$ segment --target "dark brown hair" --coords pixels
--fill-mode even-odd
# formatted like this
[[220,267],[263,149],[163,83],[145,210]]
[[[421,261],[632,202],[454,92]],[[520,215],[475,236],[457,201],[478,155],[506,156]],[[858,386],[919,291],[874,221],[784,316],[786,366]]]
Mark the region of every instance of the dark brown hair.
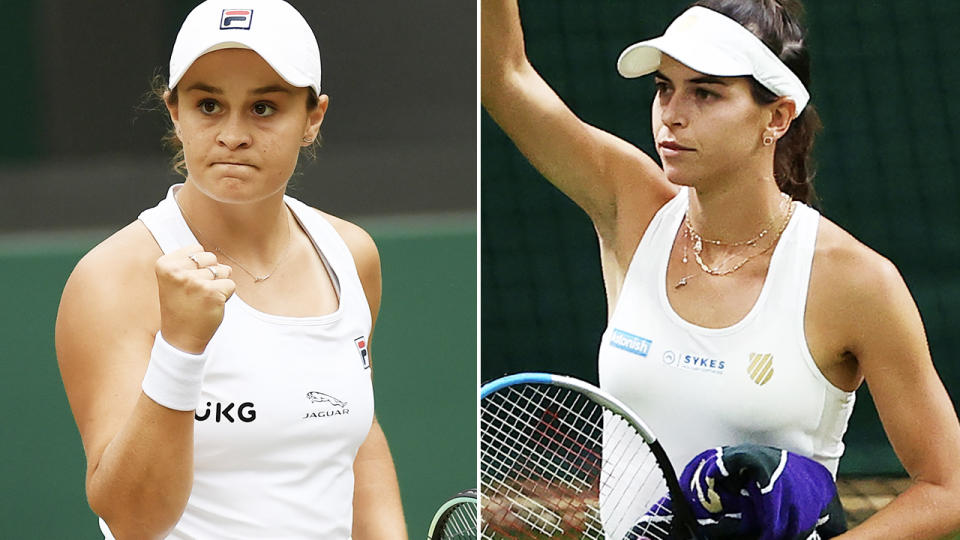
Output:
[[[699,0],[692,5],[705,7],[722,14],[736,21],[756,35],[800,80],[806,88],[810,89],[810,58],[805,42],[805,32],[801,24],[804,12],[800,0]],[[794,119],[788,131],[776,144],[774,170],[775,177],[780,190],[798,200],[809,204],[816,199],[812,182],[815,172],[811,154],[815,137],[822,127],[818,113],[811,103],[807,105],[799,116]],[[752,94],[758,104],[767,104],[774,102],[778,97],[751,77]]]
[[[174,171],[186,178],[187,172],[182,143],[177,135],[165,105],[176,106],[179,98],[177,88],[170,90],[167,85],[167,79],[157,72],[151,82],[151,90],[147,95],[148,109],[154,109],[162,112],[168,123],[168,129],[161,140],[164,145],[174,153],[170,163]],[[321,144],[321,138],[319,132],[313,143],[301,149],[301,154],[312,160],[316,158],[316,150]],[[307,91],[306,111],[313,111],[319,104],[318,96],[312,91]]]

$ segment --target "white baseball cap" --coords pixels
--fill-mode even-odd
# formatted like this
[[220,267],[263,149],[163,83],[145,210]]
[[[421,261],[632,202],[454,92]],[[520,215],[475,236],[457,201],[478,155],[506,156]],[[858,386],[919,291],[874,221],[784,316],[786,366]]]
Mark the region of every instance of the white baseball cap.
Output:
[[798,116],[810,99],[808,91],[798,77],[756,36],[737,22],[717,12],[701,6],[695,6],[690,8],[673,21],[662,36],[633,44],[622,52],[617,63],[618,73],[627,78],[639,77],[657,71],[661,61],[661,53],[669,55],[690,68],[702,73],[719,77],[752,76],[762,85],[778,96],[787,96],[795,102]]
[[304,18],[294,7],[282,0],[207,0],[193,9],[182,24],[171,54],[168,87],[174,88],[195,60],[206,53],[227,48],[246,48],[258,53],[287,83],[297,87],[310,87],[320,95],[321,67],[319,48],[313,32]]

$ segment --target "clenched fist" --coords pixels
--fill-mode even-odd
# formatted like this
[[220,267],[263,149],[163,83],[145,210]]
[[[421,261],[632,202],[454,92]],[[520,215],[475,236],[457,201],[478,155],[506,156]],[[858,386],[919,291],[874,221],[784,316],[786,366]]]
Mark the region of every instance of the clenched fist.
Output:
[[202,353],[223,320],[225,303],[235,291],[235,282],[230,279],[232,267],[219,263],[215,254],[205,251],[198,243],[164,255],[157,260],[155,268],[159,291],[159,299],[161,318],[161,333],[169,344],[185,352],[196,354]]

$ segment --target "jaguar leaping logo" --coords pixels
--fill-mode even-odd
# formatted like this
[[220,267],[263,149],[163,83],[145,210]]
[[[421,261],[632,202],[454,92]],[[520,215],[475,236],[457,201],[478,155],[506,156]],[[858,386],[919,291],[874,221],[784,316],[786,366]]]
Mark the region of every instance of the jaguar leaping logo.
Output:
[[306,394],[306,396],[312,403],[329,403],[334,406],[344,408],[347,404],[347,403],[322,392],[312,391]]

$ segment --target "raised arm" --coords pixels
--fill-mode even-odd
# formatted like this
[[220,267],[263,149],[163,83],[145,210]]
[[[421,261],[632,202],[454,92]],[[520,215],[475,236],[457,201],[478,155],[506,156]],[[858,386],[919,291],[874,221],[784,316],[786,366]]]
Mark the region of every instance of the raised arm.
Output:
[[641,220],[643,227],[661,205],[676,193],[676,188],[667,182],[656,162],[630,143],[583,122],[569,109],[533,68],[526,57],[517,0],[482,0],[481,5],[481,90],[483,106],[534,166],[549,180],[589,214],[602,238],[614,233],[623,220],[617,217],[621,210]]
[[[179,521],[192,487],[194,410],[175,410],[158,404],[141,390],[158,327],[170,344],[185,352],[201,352],[222,318],[222,307],[233,288],[228,279],[212,280],[206,270],[198,271],[187,257],[162,256],[142,224],[134,223],[85,256],[66,283],[57,319],[56,346],[62,378],[81,436],[87,459],[86,490],[91,509],[105,520],[116,538],[161,538]],[[176,303],[190,303],[187,310],[176,310]],[[220,276],[226,275],[226,267],[220,267]],[[187,316],[172,316],[177,311]]]

